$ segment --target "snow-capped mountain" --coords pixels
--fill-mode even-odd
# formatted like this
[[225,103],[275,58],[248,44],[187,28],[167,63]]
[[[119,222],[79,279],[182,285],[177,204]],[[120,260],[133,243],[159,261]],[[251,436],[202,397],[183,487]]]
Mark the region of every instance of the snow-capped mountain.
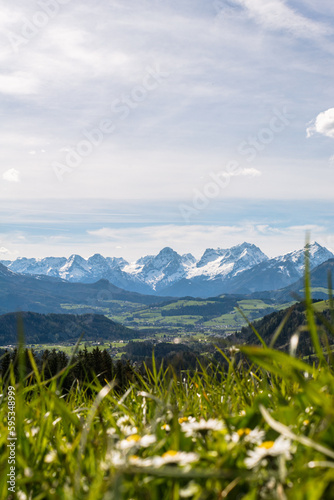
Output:
[[192,266],[196,263],[196,259],[190,254],[182,256],[167,246],[156,256],[150,256],[139,260],[133,265],[124,266],[123,271],[135,276],[137,280],[149,286],[153,291],[158,291],[171,284],[178,281],[187,275],[187,273]]
[[[180,255],[168,246],[155,255],[144,256],[131,264],[122,258],[104,257],[98,253],[87,259],[75,254],[67,258],[48,257],[43,259],[21,258],[14,261],[2,261],[9,269],[17,273],[45,275],[60,278],[71,282],[92,283],[104,278],[116,286],[134,292],[170,296],[182,296],[189,295],[203,297],[218,295],[224,293],[247,293],[255,291],[273,290],[287,286],[296,281],[304,274],[304,250],[298,250],[270,260],[256,245],[244,243],[228,249],[207,249],[198,261],[190,254]],[[311,269],[334,257],[334,254],[317,243],[310,245],[310,259]]]
[[[245,272],[240,274],[231,284],[231,292],[236,293],[245,293],[258,291],[271,290],[283,288],[297,281],[303,276],[304,272],[305,251],[302,249],[268,260],[257,265]],[[309,247],[310,263],[311,270],[330,259],[334,257],[333,253],[315,242]]]
[[230,278],[264,261],[268,260],[268,258],[259,248],[254,245],[246,243],[235,246],[229,249],[207,249],[196,265],[188,273],[187,277],[188,279],[200,276],[205,276],[209,279],[214,279],[218,277],[223,278]]

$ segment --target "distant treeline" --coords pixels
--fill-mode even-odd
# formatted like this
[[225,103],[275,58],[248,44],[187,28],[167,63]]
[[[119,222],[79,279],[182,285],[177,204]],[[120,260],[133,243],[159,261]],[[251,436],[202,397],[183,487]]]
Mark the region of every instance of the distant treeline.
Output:
[[[87,349],[81,350],[70,360],[69,356],[62,351],[50,350],[46,350],[41,354],[31,351],[39,373],[42,373],[45,380],[49,379],[57,375],[63,370],[65,375],[62,385],[63,390],[68,391],[77,381],[86,383],[90,383],[97,379],[102,385],[115,379],[116,387],[122,393],[135,378],[135,370],[128,361],[120,360],[114,362],[107,350],[100,350],[97,346],[91,353]],[[34,380],[33,367],[27,349],[22,352],[20,361],[18,350],[16,349],[12,351],[6,351],[2,354],[1,361],[1,372],[2,378],[5,383],[9,380],[10,374],[10,366],[12,365],[16,382],[19,379],[21,369],[23,375]],[[66,373],[65,371],[70,363],[70,367]]]
[[[169,366],[177,373],[186,370],[193,371],[200,366],[198,362],[200,360],[201,365],[207,366],[209,361],[196,350],[192,351],[187,345],[162,343],[155,346],[150,342],[130,342],[126,347],[126,351],[121,360],[114,361],[107,350],[102,350],[97,347],[90,352],[86,349],[80,350],[71,360],[68,355],[62,351],[46,350],[41,353],[31,352],[39,373],[43,374],[44,380],[50,379],[63,371],[64,377],[62,384],[62,390],[68,391],[78,382],[86,384],[97,380],[103,385],[108,382],[115,381],[115,391],[124,392],[132,382],[138,379],[137,375],[145,376],[144,361],[148,368],[152,368],[152,353],[154,352],[155,361],[159,368],[163,362],[165,367]],[[23,351],[20,359],[18,349],[11,351],[2,351],[0,366],[1,375],[4,383],[8,382],[10,375],[10,366],[12,365],[15,381],[19,380],[20,374],[27,378],[31,377],[31,381],[34,381],[33,367],[27,348]]]

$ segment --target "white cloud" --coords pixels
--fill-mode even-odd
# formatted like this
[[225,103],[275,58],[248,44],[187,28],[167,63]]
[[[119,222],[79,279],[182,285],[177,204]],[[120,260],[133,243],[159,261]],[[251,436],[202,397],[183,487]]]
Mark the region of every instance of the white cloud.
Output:
[[246,176],[255,177],[260,176],[263,174],[258,169],[254,168],[245,168],[243,169],[242,169],[239,175]]
[[[298,249],[303,248],[307,232],[311,232],[312,239],[316,239],[323,242],[326,232],[326,227],[311,225],[283,227],[250,223],[244,224],[227,226],[209,225],[168,225],[124,228],[120,229],[104,228],[86,232],[95,239],[99,238],[99,247],[112,249],[115,255],[135,260],[144,255],[158,253],[164,246],[169,246],[179,253],[192,253],[198,258],[206,248],[228,248],[246,241],[255,244],[271,257],[289,252]],[[134,245],[137,249],[134,255]]]
[[26,96],[34,94],[37,94],[39,85],[38,81],[35,76],[29,73],[20,71],[9,74],[4,74],[0,75],[0,93],[12,95],[22,95]]
[[311,126],[307,128],[307,138],[311,137],[314,133],[318,133],[327,137],[334,139],[334,108],[329,108],[329,109],[319,114],[311,125]]
[[247,9],[249,17],[265,28],[271,30],[281,30],[288,31],[295,36],[303,38],[318,38],[333,31],[327,25],[310,19],[297,12],[291,8],[282,0],[234,0],[235,3],[240,5]]
[[10,182],[19,182],[20,180],[20,172],[13,168],[4,172],[2,177],[3,177],[4,180]]

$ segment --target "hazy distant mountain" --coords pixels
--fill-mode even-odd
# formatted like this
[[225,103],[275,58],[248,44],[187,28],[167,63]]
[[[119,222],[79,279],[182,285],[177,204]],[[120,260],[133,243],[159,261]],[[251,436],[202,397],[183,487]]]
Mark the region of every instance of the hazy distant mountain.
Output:
[[[13,271],[26,274],[40,274],[61,278],[73,283],[93,283],[104,278],[117,287],[138,293],[180,297],[185,295],[204,297],[218,295],[224,293],[249,293],[283,288],[298,280],[303,275],[304,257],[304,250],[298,250],[270,260],[256,245],[245,243],[227,249],[207,249],[198,261],[190,254],[180,255],[168,246],[155,255],[144,256],[135,262],[130,263],[121,258],[106,258],[98,253],[86,260],[78,255],[72,255],[68,259],[51,257],[40,259],[32,259],[20,258],[12,262],[2,261]],[[311,269],[333,257],[333,253],[315,242],[310,248]]]

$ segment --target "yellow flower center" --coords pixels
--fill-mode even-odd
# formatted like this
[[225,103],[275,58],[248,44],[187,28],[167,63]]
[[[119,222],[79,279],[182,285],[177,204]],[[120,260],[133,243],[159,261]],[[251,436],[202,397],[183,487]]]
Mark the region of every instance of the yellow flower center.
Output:
[[305,426],[309,425],[310,421],[308,420],[304,420],[303,425]]
[[129,458],[132,460],[138,460],[139,458],[139,456],[135,455],[133,455]]
[[258,447],[266,449],[267,450],[271,449],[274,445],[274,441],[268,441],[264,442]]
[[137,442],[142,438],[139,435],[136,434],[129,436],[125,439],[130,442],[133,441]]
[[174,450],[170,450],[166,452],[162,455],[162,458],[172,457],[176,456],[178,452]]
[[238,433],[239,437],[242,437],[244,435],[249,435],[251,431],[251,429],[247,428],[244,429],[240,429],[237,431],[237,435]]
[[186,417],[182,417],[180,418],[179,419],[179,423],[181,424],[188,421],[188,418]]

